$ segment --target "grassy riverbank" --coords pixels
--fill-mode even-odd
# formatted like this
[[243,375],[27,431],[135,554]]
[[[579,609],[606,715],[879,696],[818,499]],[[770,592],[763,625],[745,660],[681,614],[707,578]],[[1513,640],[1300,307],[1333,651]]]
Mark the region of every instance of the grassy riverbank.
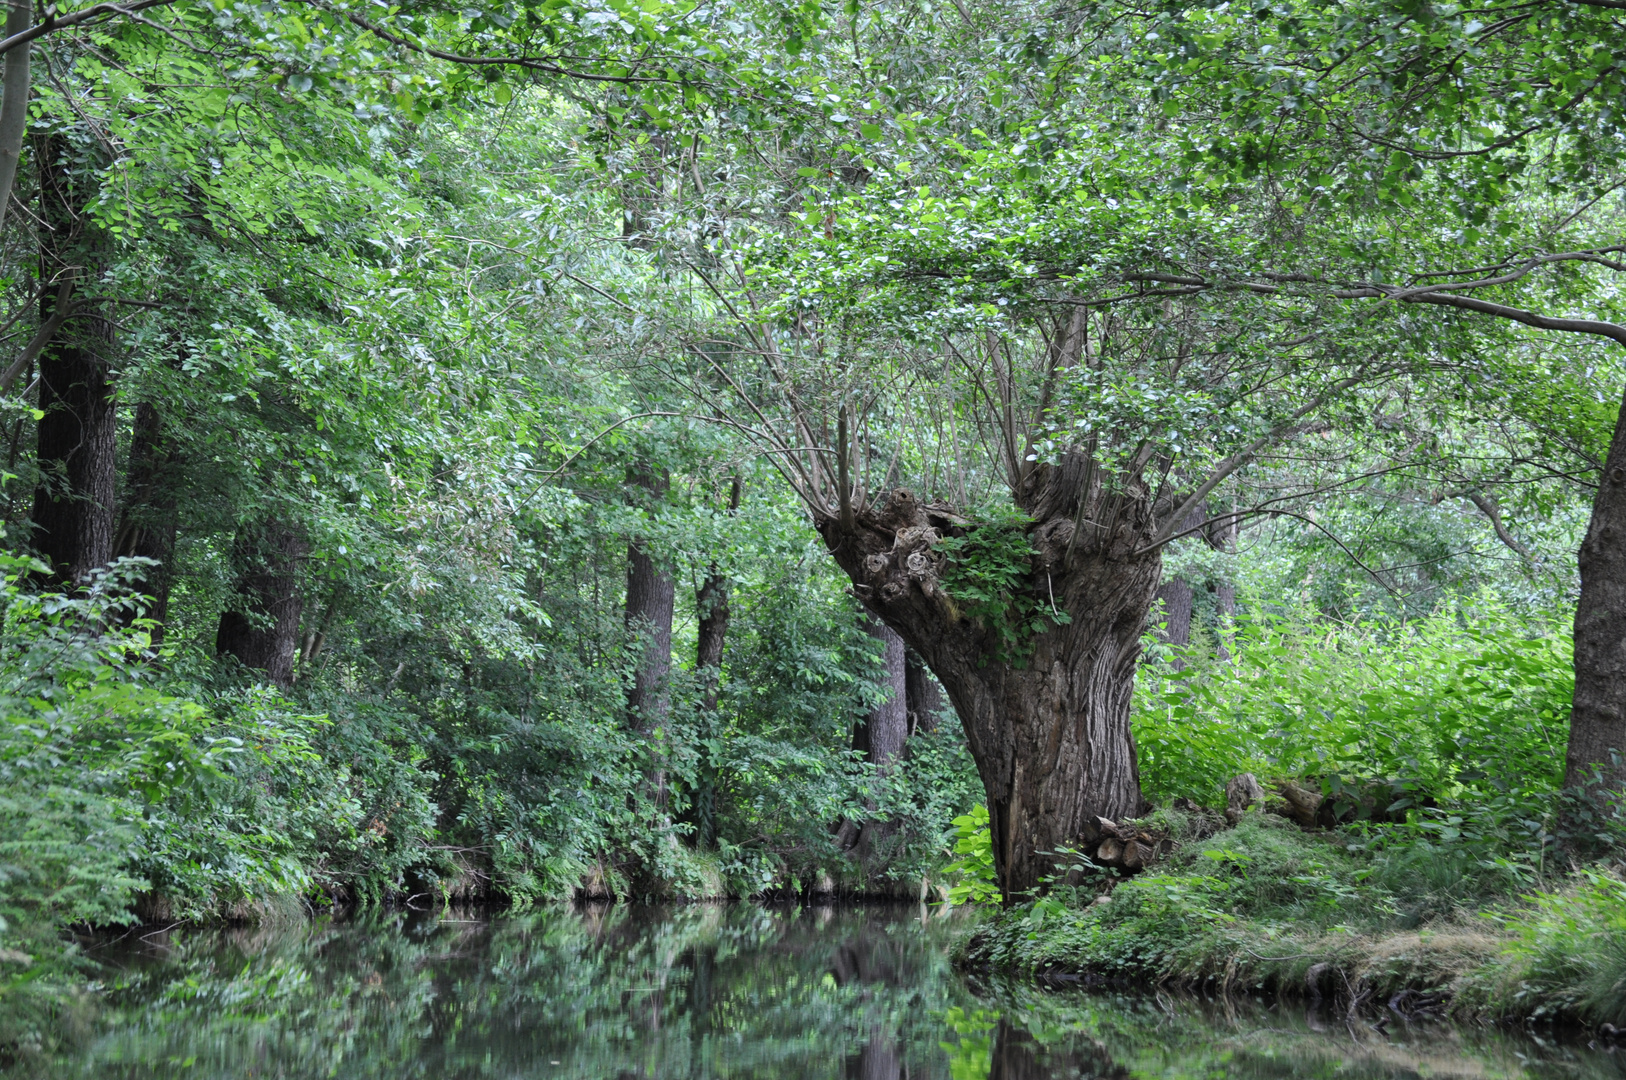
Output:
[[[1284,818],[1253,812],[1234,828],[1183,843],[1167,861],[1131,879],[1099,877],[989,919],[965,942],[963,958],[968,965],[1027,974],[1070,973],[1105,982],[1156,983],[1229,991],[1265,990],[1282,996],[1396,1004],[1401,1010],[1446,1009],[1500,1018],[1556,1017],[1593,1024],[1626,1022],[1626,883],[1607,861],[1533,878],[1511,860],[1488,859],[1442,845],[1373,846],[1367,838],[1341,831],[1307,832]],[[1191,823],[1179,814],[1160,815],[1176,829]]]

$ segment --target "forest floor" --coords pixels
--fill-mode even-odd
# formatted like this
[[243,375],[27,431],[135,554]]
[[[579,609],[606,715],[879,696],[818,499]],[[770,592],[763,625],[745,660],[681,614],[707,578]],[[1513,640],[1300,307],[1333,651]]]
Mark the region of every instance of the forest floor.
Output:
[[[1351,1009],[1373,1006],[1406,1016],[1429,1012],[1513,1019],[1553,1018],[1591,1025],[1626,1025],[1626,885],[1619,866],[1603,862],[1544,873],[1470,847],[1420,843],[1377,848],[1342,830],[1307,831],[1284,818],[1252,812],[1233,828],[1180,843],[1167,859],[1128,879],[1105,872],[989,918],[968,935],[957,959],[966,966],[1102,984],[1157,984],[1220,992],[1263,992]],[[1162,813],[1164,827],[1192,827],[1178,813]]]

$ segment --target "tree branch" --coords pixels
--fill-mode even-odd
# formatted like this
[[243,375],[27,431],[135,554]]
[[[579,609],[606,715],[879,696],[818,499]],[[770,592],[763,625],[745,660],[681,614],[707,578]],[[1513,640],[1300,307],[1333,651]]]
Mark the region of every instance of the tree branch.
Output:
[[1497,504],[1494,499],[1477,491],[1467,491],[1459,494],[1471,502],[1489,519],[1499,540],[1507,547],[1526,559],[1533,561],[1535,557],[1532,551],[1513,536],[1507,528],[1502,518]]
[[65,16],[48,16],[43,22],[13,33],[11,21],[7,20],[7,36],[0,40],[0,54],[9,53],[12,49],[28,44],[41,37],[59,30],[74,27],[110,15],[131,16],[140,11],[170,4],[174,0],[137,0],[128,4],[100,3]]
[[77,311],[80,305],[70,303],[73,284],[71,278],[63,281],[59,287],[52,315],[40,326],[35,335],[9,367],[0,376],[0,393],[8,393],[15,381],[49,343],[63,323]]

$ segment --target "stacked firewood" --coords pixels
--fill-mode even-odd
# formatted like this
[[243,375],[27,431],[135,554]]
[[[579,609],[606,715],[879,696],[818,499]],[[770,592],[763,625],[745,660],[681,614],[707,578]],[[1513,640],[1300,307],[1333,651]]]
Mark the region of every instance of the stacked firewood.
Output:
[[1136,873],[1172,851],[1173,841],[1166,836],[1157,836],[1132,822],[1127,822],[1121,825],[1098,815],[1088,821],[1081,833],[1082,850],[1098,865],[1117,868]]

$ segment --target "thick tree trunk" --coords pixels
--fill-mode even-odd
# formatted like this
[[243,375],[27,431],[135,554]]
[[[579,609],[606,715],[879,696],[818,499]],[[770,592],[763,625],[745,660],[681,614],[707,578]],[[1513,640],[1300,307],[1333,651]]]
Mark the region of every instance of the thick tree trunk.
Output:
[[629,544],[625,614],[626,630],[639,642],[640,651],[627,697],[628,722],[636,730],[647,733],[662,725],[669,709],[668,687],[675,593],[674,580],[655,561],[639,543]]
[[698,630],[697,667],[702,676],[701,696],[703,709],[714,711],[718,704],[720,671],[730,615],[729,580],[714,571],[705,580],[696,595],[697,608],[700,614]]
[[[51,567],[51,582],[67,588],[112,559],[116,472],[116,410],[108,364],[113,348],[110,321],[91,307],[61,325],[39,356],[39,408],[44,414],[38,425],[38,460],[40,480],[34,496],[32,518],[34,547]],[[43,137],[36,146],[41,192],[41,273],[49,285],[41,291],[41,322],[49,322],[64,294],[54,285],[77,277],[81,282],[93,276],[95,259],[84,211],[88,196],[60,159],[64,148],[56,137]]]
[[905,660],[905,692],[910,735],[920,732],[930,732],[936,729],[943,704],[943,690],[918,653],[912,649],[906,649]]
[[[1036,551],[1023,588],[1031,600],[1048,608],[1051,596],[1071,621],[1033,634],[1022,628],[1024,656],[1003,655],[997,628],[971,621],[938,582],[944,554],[933,546],[944,533],[966,533],[969,523],[943,508],[920,505],[908,491],[892,491],[886,506],[872,511],[853,507],[850,529],[837,517],[820,517],[815,524],[864,603],[919,652],[944,687],[958,712],[987,793],[997,874],[1007,904],[1034,891],[1052,871],[1060,848],[1077,844],[1084,824],[1095,814],[1118,820],[1144,810],[1128,715],[1142,632],[1162,566],[1144,489],[1102,495],[1094,482],[1095,472],[1080,455],[1070,455],[1059,468],[1040,464],[1026,479],[1017,500],[1036,522],[1028,535]],[[1074,543],[1075,520],[1084,523]]]
[[231,607],[220,615],[216,645],[218,656],[234,655],[243,665],[265,671],[271,682],[286,689],[293,685],[302,602],[298,587],[298,564],[309,548],[300,529],[276,520],[240,528],[232,556],[238,572],[237,594]]
[[1566,760],[1566,786],[1573,788],[1591,785],[1595,772],[1602,777],[1605,789],[1618,792],[1626,787],[1626,407],[1623,403],[1593,506],[1589,529],[1579,551],[1580,591],[1574,626],[1575,687]]
[[152,632],[153,645],[161,643],[164,634],[177,530],[177,496],[172,454],[159,410],[145,401],[136,408],[127,475],[128,500],[122,510],[114,545],[114,557],[139,557],[153,560],[155,564],[143,569],[140,592],[149,599],[144,614],[156,622]]

